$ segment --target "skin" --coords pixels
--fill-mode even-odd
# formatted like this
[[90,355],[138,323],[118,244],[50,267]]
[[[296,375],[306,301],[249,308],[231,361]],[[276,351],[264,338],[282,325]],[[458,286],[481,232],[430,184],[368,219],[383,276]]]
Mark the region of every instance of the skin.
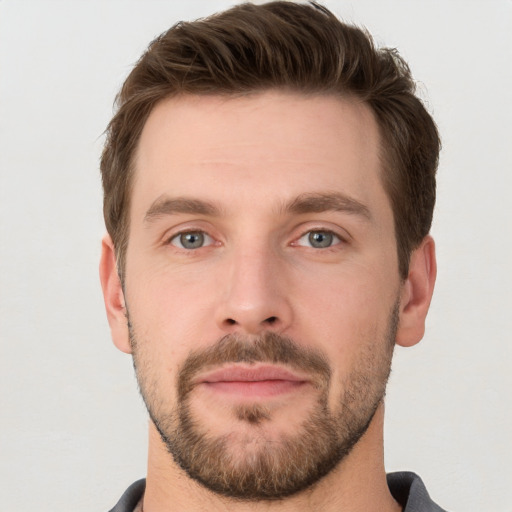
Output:
[[[410,347],[421,339],[436,276],[434,244],[429,235],[412,254],[408,278],[399,277],[392,209],[382,185],[378,127],[369,108],[353,99],[328,96],[307,96],[269,91],[245,97],[188,96],[165,100],[154,108],[144,128],[136,156],[124,293],[116,271],[114,246],[108,235],[103,239],[100,273],[113,342],[123,352],[132,353],[126,317],[126,306],[143,352],[145,369],[157,378],[157,395],[166,408],[176,404],[176,376],[180,366],[192,350],[207,349],[225,335],[234,333],[249,337],[270,331],[288,336],[301,346],[322,351],[332,370],[328,407],[335,409],[343,393],[344,379],[358,363],[363,350],[381,351],[393,307],[399,300],[397,344]],[[167,510],[194,511],[324,510],[377,511],[400,510],[387,489],[383,459],[383,403],[365,433],[345,460],[312,488],[280,501],[241,503],[216,495],[189,478],[172,460],[151,421],[147,484],[144,512]],[[233,454],[242,457],[241,440],[256,428],[235,418],[230,412],[239,403],[263,403],[273,411],[272,419],[264,424],[264,436],[271,440],[290,433],[305,419],[315,399],[315,389],[311,387],[274,396],[251,396],[238,391],[230,395],[199,388],[190,400],[198,419],[216,435],[234,433]],[[297,211],[289,207],[307,194],[344,199],[324,211]],[[208,236],[203,246],[192,250],[180,247],[180,231],[205,232]],[[311,231],[334,232],[333,244],[325,248],[312,248],[308,236]],[[160,207],[168,199],[187,198],[214,206],[215,211],[198,210],[194,202],[186,206]]]

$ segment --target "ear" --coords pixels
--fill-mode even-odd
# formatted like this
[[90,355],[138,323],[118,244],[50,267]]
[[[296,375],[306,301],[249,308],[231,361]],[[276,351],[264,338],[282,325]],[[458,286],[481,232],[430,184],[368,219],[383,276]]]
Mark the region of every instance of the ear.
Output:
[[413,346],[422,339],[425,329],[425,321],[429,308],[434,288],[437,270],[434,239],[428,234],[420,245],[411,255],[408,275],[402,286],[400,301],[400,312],[396,343],[402,346]]
[[100,278],[108,321],[110,326],[112,340],[117,348],[126,353],[131,353],[131,346],[129,338],[128,321],[126,314],[126,309],[123,290],[119,276],[118,276],[114,246],[111,238],[108,234],[103,237],[100,264],[99,268]]

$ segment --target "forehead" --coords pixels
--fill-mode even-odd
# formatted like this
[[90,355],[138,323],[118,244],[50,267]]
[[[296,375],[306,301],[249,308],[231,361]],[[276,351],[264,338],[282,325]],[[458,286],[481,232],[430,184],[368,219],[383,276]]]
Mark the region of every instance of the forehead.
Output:
[[163,194],[212,198],[225,203],[227,208],[258,201],[268,204],[272,201],[289,201],[299,194],[332,191],[345,193],[362,202],[371,202],[371,195],[384,195],[380,179],[379,138],[378,128],[371,111],[366,105],[354,99],[331,96],[313,96],[270,91],[242,97],[198,96],[185,96],[164,100],[154,108],[144,127],[136,154],[132,206],[135,215],[139,217],[150,203]]

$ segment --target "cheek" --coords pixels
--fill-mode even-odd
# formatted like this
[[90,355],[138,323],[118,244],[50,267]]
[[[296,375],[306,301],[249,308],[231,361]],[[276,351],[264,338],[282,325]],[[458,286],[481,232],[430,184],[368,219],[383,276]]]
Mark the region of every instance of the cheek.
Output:
[[355,333],[359,330],[364,331],[369,324],[379,323],[379,318],[388,313],[394,303],[398,287],[388,278],[371,268],[346,268],[333,266],[330,272],[315,271],[308,275],[304,274],[295,280],[295,284],[291,293],[291,298],[300,312],[300,316],[316,320],[319,328],[337,328],[350,327]]
[[207,284],[204,279],[193,278],[186,273],[154,272],[134,273],[131,281],[127,280],[126,293],[131,322],[136,330],[137,335],[147,346],[152,353],[174,363],[183,360],[192,348],[211,341],[207,334],[212,331],[207,319],[213,317],[211,305],[206,301],[211,301],[212,293],[209,293]]
[[299,295],[304,299],[295,301],[298,321],[297,334],[303,343],[316,343],[326,354],[331,362],[332,370],[338,374],[346,374],[356,363],[356,359],[362,350],[370,350],[387,340],[390,315],[396,300],[396,286],[391,284],[389,279],[370,269],[353,269],[349,271],[341,270],[324,275],[317,273],[313,279],[304,279],[296,292],[297,298]]
[[186,272],[170,269],[165,263],[165,258],[151,257],[141,257],[134,259],[132,268],[127,267],[127,290],[128,298],[131,308],[135,308],[144,313],[145,317],[159,323],[170,316],[178,316],[181,309],[189,299],[191,294],[195,291],[198,285],[198,278],[191,278]]

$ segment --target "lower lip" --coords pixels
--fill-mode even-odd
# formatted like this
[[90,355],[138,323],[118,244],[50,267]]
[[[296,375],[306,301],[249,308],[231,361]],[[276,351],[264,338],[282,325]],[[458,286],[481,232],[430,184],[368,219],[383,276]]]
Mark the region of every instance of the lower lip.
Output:
[[270,397],[282,395],[296,391],[302,387],[305,383],[304,381],[274,380],[263,380],[261,381],[230,381],[208,382],[204,382],[207,388],[215,392],[253,398],[262,397]]

